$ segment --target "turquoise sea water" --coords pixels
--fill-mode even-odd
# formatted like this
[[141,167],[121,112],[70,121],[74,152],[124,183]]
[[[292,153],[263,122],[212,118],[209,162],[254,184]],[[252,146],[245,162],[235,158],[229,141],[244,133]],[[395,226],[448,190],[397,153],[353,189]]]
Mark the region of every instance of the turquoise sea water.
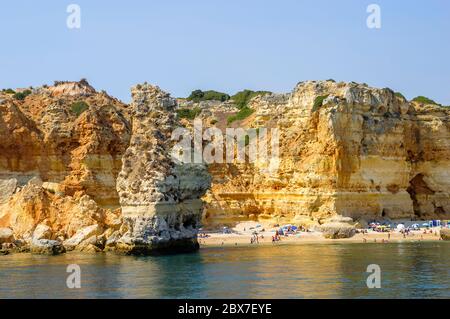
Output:
[[[71,253],[59,256],[42,256],[27,254],[0,256],[0,298],[450,298],[450,242],[422,242],[418,243],[367,244],[347,244],[339,243],[244,247],[202,248],[198,253],[157,257],[141,257],[119,256],[112,254],[99,254],[95,255]],[[66,281],[68,274],[66,270],[68,264],[78,264],[81,268],[81,289],[67,289]],[[368,264],[378,264],[381,268],[381,289],[368,289],[366,285]]]

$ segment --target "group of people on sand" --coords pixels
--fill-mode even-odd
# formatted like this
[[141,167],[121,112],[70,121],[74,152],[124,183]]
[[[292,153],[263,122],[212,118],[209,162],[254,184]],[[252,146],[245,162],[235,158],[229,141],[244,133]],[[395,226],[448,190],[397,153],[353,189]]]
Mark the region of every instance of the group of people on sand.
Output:
[[281,238],[280,234],[278,230],[277,231],[276,229],[275,234],[276,235],[272,236],[272,243],[273,243],[277,242],[281,240]]
[[250,241],[251,244],[255,244],[253,243],[259,244],[259,239],[264,239],[264,236],[262,235],[259,236],[258,233],[254,232],[256,233],[253,233],[253,234]]
[[[415,234],[408,228],[398,231],[401,235],[402,233],[402,237],[405,239],[410,236],[413,236],[414,238]],[[423,235],[430,234],[434,234],[435,236],[439,236],[437,232],[430,229],[431,230],[424,229],[422,233],[420,235],[419,241],[424,239]],[[387,234],[387,239],[382,238],[381,241],[381,243],[389,243],[390,238],[391,240],[391,235],[392,231],[388,231]],[[368,241],[367,240],[364,236],[363,238],[363,242],[365,243]],[[375,244],[377,242],[377,238],[375,238],[374,240]],[[368,234],[363,232],[362,232],[364,234]]]

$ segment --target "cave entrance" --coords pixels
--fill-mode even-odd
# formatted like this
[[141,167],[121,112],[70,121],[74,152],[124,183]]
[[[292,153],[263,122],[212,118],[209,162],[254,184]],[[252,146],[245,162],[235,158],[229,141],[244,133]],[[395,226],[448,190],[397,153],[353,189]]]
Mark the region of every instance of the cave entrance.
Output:
[[418,195],[432,195],[436,193],[427,185],[427,184],[424,180],[424,175],[420,173],[415,176],[410,182],[410,186],[407,188],[407,192],[408,192],[413,202],[413,206],[414,214],[419,217],[421,216],[420,204],[419,203],[418,199]]

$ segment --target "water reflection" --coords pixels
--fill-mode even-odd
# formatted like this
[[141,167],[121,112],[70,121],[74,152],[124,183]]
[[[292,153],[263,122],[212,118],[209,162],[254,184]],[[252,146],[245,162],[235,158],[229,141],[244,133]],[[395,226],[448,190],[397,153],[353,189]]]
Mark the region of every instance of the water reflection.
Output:
[[[377,244],[341,244],[289,245],[257,247],[209,248],[193,254],[158,257],[133,257],[110,254],[90,255],[73,253],[54,257],[24,254],[0,256],[0,298],[375,298],[411,298],[450,297],[450,243],[443,242],[421,243]],[[382,289],[368,289],[366,285],[366,269],[369,264],[379,264],[382,270]],[[82,289],[69,289],[66,285],[68,264],[80,264],[82,272]]]

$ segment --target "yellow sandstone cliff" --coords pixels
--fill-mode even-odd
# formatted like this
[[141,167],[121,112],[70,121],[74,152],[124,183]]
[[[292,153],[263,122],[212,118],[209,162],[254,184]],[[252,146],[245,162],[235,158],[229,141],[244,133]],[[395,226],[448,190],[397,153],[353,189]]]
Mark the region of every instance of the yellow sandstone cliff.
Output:
[[233,125],[260,128],[276,127],[280,129],[280,165],[278,170],[270,174],[262,173],[253,164],[216,164],[209,166],[213,179],[211,191],[205,199],[208,203],[204,220],[206,225],[228,224],[247,219],[278,222],[291,222],[308,225],[317,225],[336,215],[350,217],[363,223],[368,220],[388,218],[392,219],[403,218],[423,219],[432,218],[450,218],[450,137],[449,108],[411,103],[389,89],[377,89],[354,83],[337,83],[333,81],[311,81],[299,83],[291,94],[278,95],[274,94],[254,98],[249,106],[256,111],[248,118]]
[[[233,224],[240,221],[251,220],[301,224],[311,226],[327,223],[363,223],[372,219],[401,218],[422,219],[450,217],[450,110],[444,107],[409,102],[389,89],[375,89],[362,84],[327,81],[300,82],[291,94],[267,94],[253,98],[248,105],[255,112],[244,120],[233,122],[231,127],[279,129],[279,156],[276,170],[266,170],[274,163],[217,163],[208,165],[209,175],[204,165],[184,165],[169,157],[172,146],[171,132],[182,124],[191,128],[191,121],[176,119],[177,101],[158,88],[146,84],[133,87],[133,103],[129,106],[103,92],[98,92],[84,80],[79,82],[57,82],[52,86],[14,92],[2,91],[0,95],[0,244],[7,249],[54,253],[75,249],[85,251],[119,250],[130,253],[147,253],[155,247],[168,248],[185,245],[189,250],[197,247],[196,236],[203,210],[203,224],[207,227]],[[200,117],[205,127],[216,127],[224,130],[228,126],[227,117],[237,112],[237,108],[229,101],[202,103]]]

